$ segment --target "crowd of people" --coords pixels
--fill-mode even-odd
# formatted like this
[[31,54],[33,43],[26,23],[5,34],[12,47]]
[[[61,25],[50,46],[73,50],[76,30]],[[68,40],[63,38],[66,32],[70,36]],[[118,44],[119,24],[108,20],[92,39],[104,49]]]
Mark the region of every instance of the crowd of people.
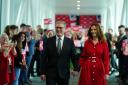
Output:
[[[20,27],[19,27],[15,25],[7,25],[4,30],[4,32],[0,37],[0,76],[1,74],[0,81],[0,85],[24,85],[26,84],[31,85],[32,83],[30,76],[34,77],[37,76],[41,78],[42,80],[46,80],[46,85],[69,85],[70,72],[73,76],[78,76],[80,73],[78,85],[107,85],[107,80],[112,73],[116,71],[119,71],[119,75],[117,76],[120,80],[120,84],[123,85],[127,85],[128,68],[127,59],[128,61],[127,55],[128,57],[128,29],[124,25],[120,25],[119,28],[119,36],[114,36],[112,28],[108,29],[108,32],[104,33],[103,34],[102,28],[99,23],[95,23],[90,26],[90,28],[83,30],[75,31],[71,29],[66,29],[66,23],[63,21],[57,21],[55,24],[55,29],[51,30],[52,29],[43,29],[40,24],[34,29],[30,26],[32,25],[21,24]],[[36,61],[36,74],[35,76],[35,71],[34,67]],[[119,60],[119,62],[116,61]]]

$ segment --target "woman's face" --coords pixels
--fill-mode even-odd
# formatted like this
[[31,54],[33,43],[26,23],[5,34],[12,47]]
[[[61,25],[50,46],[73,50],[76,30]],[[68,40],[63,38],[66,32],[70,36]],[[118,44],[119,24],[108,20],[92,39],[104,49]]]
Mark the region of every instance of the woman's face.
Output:
[[65,32],[65,36],[69,38],[73,37],[72,36],[71,32],[70,31],[66,31],[68,32]]
[[7,35],[8,34],[4,34],[1,38],[1,44],[8,44],[9,40],[9,39]]
[[22,34],[21,37],[21,38],[22,43],[25,39],[25,34]]
[[51,31],[50,31],[48,36],[51,37],[55,36],[53,35],[55,34]]
[[36,36],[36,31],[34,29],[32,32],[32,36]]
[[125,33],[125,28],[121,27],[123,28],[121,28],[117,31],[119,31],[119,35],[121,35]]
[[93,38],[96,37],[97,37],[97,30],[96,26],[92,26],[91,29],[91,34]]

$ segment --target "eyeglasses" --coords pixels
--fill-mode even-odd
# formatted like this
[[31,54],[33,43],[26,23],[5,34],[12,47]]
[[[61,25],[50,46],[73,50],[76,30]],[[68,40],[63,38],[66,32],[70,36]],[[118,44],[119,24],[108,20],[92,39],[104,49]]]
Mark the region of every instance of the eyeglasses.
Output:
[[55,27],[61,29],[65,27]]

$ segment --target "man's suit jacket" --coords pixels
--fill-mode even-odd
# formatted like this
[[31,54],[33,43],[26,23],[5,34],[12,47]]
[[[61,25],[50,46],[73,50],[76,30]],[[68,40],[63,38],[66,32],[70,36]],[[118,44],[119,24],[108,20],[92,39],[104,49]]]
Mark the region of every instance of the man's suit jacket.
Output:
[[125,35],[121,37],[119,35],[116,45],[116,47],[118,51],[117,54],[118,52],[117,57],[120,58],[121,58],[122,54],[122,49],[121,51],[122,47],[122,44],[123,40],[127,39],[126,35]]
[[56,36],[53,37],[49,38],[48,38],[46,42],[44,42],[44,56],[42,56],[41,63],[41,73],[46,75],[47,78],[52,77],[56,77],[54,76],[59,75],[59,77],[65,79],[65,78],[69,78],[70,74],[70,60],[71,58],[74,68],[75,71],[79,71],[79,67],[78,62],[76,55],[75,48],[73,41],[71,39],[64,37],[63,44],[60,54],[57,53],[56,40]]

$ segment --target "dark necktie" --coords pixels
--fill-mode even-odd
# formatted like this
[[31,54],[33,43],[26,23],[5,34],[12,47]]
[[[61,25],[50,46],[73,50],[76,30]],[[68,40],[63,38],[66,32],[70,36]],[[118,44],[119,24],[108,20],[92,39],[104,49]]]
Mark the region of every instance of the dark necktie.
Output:
[[60,54],[61,50],[61,38],[58,38],[58,42],[57,46],[58,54]]

